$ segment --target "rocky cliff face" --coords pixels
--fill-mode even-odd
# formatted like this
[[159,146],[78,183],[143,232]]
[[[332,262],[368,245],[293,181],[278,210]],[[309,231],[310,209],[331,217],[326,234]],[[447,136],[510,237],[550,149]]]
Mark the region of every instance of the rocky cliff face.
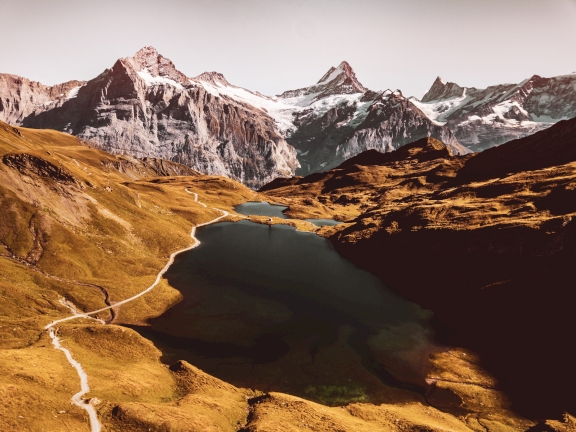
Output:
[[286,92],[279,96],[283,102],[294,106],[292,122],[294,126],[287,134],[287,141],[297,149],[301,167],[296,173],[302,175],[331,169],[349,158],[369,149],[373,149],[383,152],[389,152],[421,138],[429,136],[443,140],[456,154],[464,154],[470,151],[461,145],[449,129],[432,122],[399,91],[388,91],[375,92],[367,89],[359,83],[353,70],[347,62],[343,62],[336,68],[332,68],[314,85],[307,88]]
[[[137,157],[153,157],[167,159],[187,165],[203,173],[228,176],[252,187],[257,187],[279,176],[290,176],[298,166],[295,151],[278,132],[273,119],[260,109],[212,94],[203,86],[202,75],[198,80],[190,79],[176,69],[172,62],[161,55],[154,48],[148,47],[141,50],[133,57],[118,60],[115,65],[47,109],[29,109],[18,114],[2,112],[4,118],[28,127],[57,129],[77,136],[106,151],[131,155]],[[12,107],[22,103],[17,97],[13,97]]]
[[502,144],[508,141],[526,136],[549,127],[558,121],[573,118],[576,114],[576,74],[548,78],[544,78],[536,75],[518,84],[507,84],[492,86],[485,89],[466,88],[450,82],[446,83],[438,77],[422,100],[411,98],[412,102],[420,108],[432,120],[451,129],[460,142],[475,151],[479,151]]
[[433,122],[398,91],[373,92],[364,87],[358,80],[354,71],[347,62],[342,62],[337,68],[332,67],[315,85],[295,90],[287,91],[276,97],[270,97],[231,85],[219,73],[205,73],[196,78],[213,95],[262,110],[274,119],[277,128],[288,143],[296,148],[301,167],[296,173],[302,175],[327,170],[339,164],[348,158],[368,149],[376,149],[385,153],[421,138],[431,136],[442,140],[457,154],[463,154],[470,151],[460,144],[450,130]]
[[448,128],[435,124],[398,91],[394,92],[388,90],[383,92],[372,92],[356,93],[346,97],[332,96],[335,101],[329,105],[322,99],[314,103],[308,108],[295,113],[294,123],[297,127],[296,131],[287,137],[287,141],[298,150],[301,167],[296,174],[305,175],[334,168],[347,159],[367,150],[372,149],[382,152],[389,152],[424,137],[434,137],[443,141],[457,154],[465,154],[469,151],[460,144]]
[[40,83],[36,82],[14,75],[4,74],[0,74],[0,120],[13,124],[21,124],[24,119],[34,113],[40,113],[60,106],[69,99],[75,97],[80,87],[86,83],[79,81],[73,81],[53,86],[45,86]]
[[129,154],[136,157],[157,157],[185,164],[203,173],[225,175],[240,181],[252,187],[259,187],[277,177],[290,177],[301,165],[300,174],[326,170],[367,149],[375,149],[386,152],[423,137],[430,136],[443,140],[456,154],[469,152],[457,140],[449,129],[433,122],[398,91],[373,92],[362,86],[348,62],[331,68],[315,85],[270,97],[232,85],[218,72],[207,72],[195,78],[189,78],[175,68],[174,64],[150,47],[145,47],[133,57],[118,60],[114,66],[88,82],[72,82],[52,87],[46,87],[19,77],[3,75],[0,81],[0,120],[33,128],[52,128],[75,135],[108,152]]

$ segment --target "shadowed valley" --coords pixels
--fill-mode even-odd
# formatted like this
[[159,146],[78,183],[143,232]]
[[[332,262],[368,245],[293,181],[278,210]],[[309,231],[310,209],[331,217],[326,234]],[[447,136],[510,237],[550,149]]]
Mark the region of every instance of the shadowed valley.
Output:
[[[451,410],[470,409],[484,418],[505,406],[529,419],[561,418],[564,412],[576,413],[574,393],[576,378],[573,368],[574,356],[570,341],[575,336],[572,321],[575,251],[573,190],[576,184],[576,120],[561,122],[547,130],[474,155],[454,156],[439,140],[423,139],[389,154],[366,152],[347,161],[334,170],[301,178],[279,179],[261,189],[272,199],[289,206],[287,214],[299,217],[332,217],[347,222],[326,233],[338,251],[360,266],[379,276],[394,291],[434,312],[433,326],[441,343],[464,350],[452,350],[454,360],[440,357],[431,360],[436,365],[456,364],[464,358],[480,366],[495,378],[491,383],[472,381],[466,372],[455,373],[432,369],[428,376],[431,383],[454,394]],[[489,402],[478,395],[494,392],[507,396],[510,406],[495,398]],[[467,349],[479,355],[474,358]]]

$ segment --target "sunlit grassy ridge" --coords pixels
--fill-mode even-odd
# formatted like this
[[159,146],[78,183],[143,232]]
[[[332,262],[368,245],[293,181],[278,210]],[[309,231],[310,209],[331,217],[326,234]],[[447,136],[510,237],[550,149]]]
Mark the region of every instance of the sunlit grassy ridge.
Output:
[[[231,211],[234,205],[258,197],[252,190],[226,178],[204,176],[173,163],[170,172],[188,176],[159,177],[154,165],[126,157],[117,157],[90,148],[74,137],[56,132],[14,128],[0,122],[0,430],[89,431],[87,414],[70,403],[70,397],[80,389],[78,377],[61,352],[54,349],[43,327],[52,320],[73,314],[61,300],[66,299],[83,312],[105,307],[107,291],[111,305],[148,288],[172,252],[191,245],[190,228],[220,215],[213,207]],[[399,430],[456,431],[485,431],[477,420],[444,413],[421,402],[399,405],[374,405],[358,403],[338,408],[331,408],[291,396],[274,393],[267,397],[256,391],[235,388],[182,361],[168,368],[160,362],[161,353],[147,340],[121,324],[142,323],[157,316],[179,300],[180,294],[164,280],[151,292],[117,309],[113,324],[103,325],[88,319],[79,319],[58,325],[59,338],[88,373],[91,391],[87,396],[97,409],[105,431],[171,430],[222,431],[336,431],[380,431]],[[362,390],[342,388],[313,389],[329,402],[351,392],[362,401]],[[294,224],[300,229],[317,230],[307,222],[273,221]],[[186,189],[196,193],[207,208],[196,203]],[[444,370],[446,359],[436,359],[438,370]],[[109,321],[113,316],[106,311],[98,317]],[[255,218],[261,223],[269,223],[268,218]],[[500,422],[494,430],[507,430]]]
[[[0,124],[0,256],[0,333],[2,392],[0,430],[24,429],[35,430],[87,430],[87,418],[68,402],[79,386],[77,376],[60,352],[54,350],[42,328],[52,320],[72,313],[59,302],[63,297],[72,302],[79,310],[88,311],[106,306],[102,288],[108,292],[111,303],[130,297],[151,284],[171,253],[192,244],[191,226],[215,218],[219,213],[195,203],[185,187],[197,192],[203,202],[231,210],[232,206],[255,196],[248,188],[227,179],[202,176],[190,170],[187,177],[148,178],[157,174],[149,166],[131,158],[117,157],[89,148],[72,136],[51,131],[36,131]],[[158,362],[159,353],[152,345],[132,331],[111,326],[90,325],[90,321],[82,320],[60,326],[60,335],[77,359],[85,365],[94,394],[103,400],[157,402],[173,401],[176,387],[174,375]],[[149,318],[160,314],[179,299],[179,294],[163,280],[152,292],[117,311],[116,323],[143,323]],[[32,411],[27,407],[31,399],[39,400],[38,408]],[[99,318],[110,319],[110,314],[106,312]]]

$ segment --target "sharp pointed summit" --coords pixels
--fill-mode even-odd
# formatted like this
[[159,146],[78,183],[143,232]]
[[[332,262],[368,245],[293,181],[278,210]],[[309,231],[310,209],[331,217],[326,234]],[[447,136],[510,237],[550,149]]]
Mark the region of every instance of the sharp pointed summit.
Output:
[[142,76],[142,72],[146,78],[149,74],[152,77],[161,77],[170,79],[178,83],[184,84],[188,82],[188,79],[185,74],[177,70],[173,62],[159,53],[153,46],[146,46],[139,50],[134,56],[119,60],[131,65],[135,72]]
[[421,100],[423,102],[428,102],[442,99],[446,99],[463,96],[464,88],[455,83],[450,82],[446,82],[439,76],[438,76],[429,90],[423,97]]
[[340,93],[350,94],[353,93],[365,93],[368,89],[363,86],[358,80],[354,71],[348,62],[344,61],[336,68],[332,67],[318,82],[316,86],[321,85],[330,85],[333,87],[338,87]]
[[315,99],[320,99],[337,94],[347,94],[364,93],[369,90],[359,82],[354,71],[347,61],[342,61],[337,68],[331,67],[315,85],[305,88],[285,92],[279,97],[288,98],[307,95],[315,95]]

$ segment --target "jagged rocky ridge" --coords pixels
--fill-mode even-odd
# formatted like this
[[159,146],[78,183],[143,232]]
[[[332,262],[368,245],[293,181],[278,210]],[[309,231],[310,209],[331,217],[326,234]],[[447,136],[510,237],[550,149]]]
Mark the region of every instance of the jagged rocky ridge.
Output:
[[492,86],[485,89],[466,88],[437,79],[430,90],[421,100],[404,97],[401,91],[371,91],[362,85],[347,61],[331,68],[316,84],[270,97],[232,85],[218,72],[207,72],[190,79],[152,47],[145,47],[133,57],[118,60],[114,66],[88,82],[74,81],[50,87],[11,75],[0,75],[0,120],[35,128],[51,128],[71,133],[106,151],[141,157],[157,157],[185,164],[203,173],[225,175],[257,188],[277,177],[287,177],[325,171],[368,149],[388,152],[424,137],[432,137],[443,141],[455,155],[484,149],[543,130],[558,121],[576,116],[576,75],[547,78],[535,76],[518,84]]
[[182,163],[204,173],[224,175],[239,180],[252,187],[258,187],[277,177],[325,171],[368,149],[387,152],[426,136],[442,139],[456,155],[480,150],[545,129],[557,121],[576,116],[576,75],[547,78],[536,76],[519,84],[493,86],[486,89],[464,88],[454,83],[444,83],[439,77],[421,101],[404,97],[400,91],[372,91],[363,86],[348,63],[343,62],[336,68],[332,67],[315,85],[270,97],[232,85],[218,72],[209,72],[190,79],[152,47],[145,47],[132,58],[121,59],[110,69],[88,82],[74,81],[50,87],[12,75],[0,75],[0,120],[35,128],[52,128],[76,135],[107,151],[141,157],[158,157]]
[[[214,96],[204,88],[201,81],[188,78],[176,69],[171,61],[158,54],[154,48],[148,47],[141,50],[133,57],[118,60],[112,68],[70,92],[66,98],[44,101],[48,92],[42,85],[14,78],[4,91],[2,118],[27,127],[57,129],[77,136],[106,151],[127,154],[137,157],[153,157],[167,159],[184,164],[204,173],[223,175],[239,180],[249,186],[256,187],[278,176],[290,176],[298,165],[295,151],[277,131],[274,120],[261,110],[234,100]],[[30,87],[34,94],[29,105],[23,106],[17,96]]]
[[420,108],[432,120],[451,129],[460,143],[475,151],[480,151],[519,138],[526,136],[547,128],[559,121],[573,118],[576,114],[576,74],[545,78],[535,75],[517,84],[506,84],[491,86],[485,89],[481,89],[462,87],[455,83],[442,81],[439,76],[430,89],[421,100],[412,97],[410,101]]
[[332,67],[315,85],[299,89],[287,91],[276,97],[269,97],[232,86],[221,80],[209,82],[209,87],[215,94],[229,97],[260,108],[270,114],[275,120],[279,130],[290,144],[296,148],[301,167],[296,172],[299,176],[315,172],[325,171],[338,165],[348,158],[369,149],[388,152],[421,138],[430,136],[442,140],[457,154],[464,154],[470,151],[460,144],[449,129],[433,122],[398,91],[370,91],[359,82],[354,71],[347,62],[342,62],[337,68]]
[[433,136],[446,142],[455,153],[466,153],[467,149],[460,145],[448,128],[436,125],[397,91],[372,92],[361,85],[349,63],[343,62],[336,68],[331,68],[315,85],[270,97],[232,85],[220,73],[209,72],[192,79],[177,70],[172,62],[161,55],[153,47],[145,47],[133,57],[118,60],[114,66],[88,82],[73,81],[61,85],[50,87],[11,75],[0,75],[0,120],[33,128],[52,128],[75,135],[106,151],[127,154],[137,157],[158,157],[185,164],[201,172],[228,176],[253,187],[259,187],[276,177],[292,176],[301,164],[300,172],[305,173],[326,170],[367,149],[389,151],[422,137]]
[[79,88],[86,83],[82,81],[71,81],[53,86],[45,86],[39,83],[15,75],[5,74],[0,74],[0,120],[16,125],[20,124],[29,116],[33,113],[46,111],[61,106],[68,100],[76,96]]

